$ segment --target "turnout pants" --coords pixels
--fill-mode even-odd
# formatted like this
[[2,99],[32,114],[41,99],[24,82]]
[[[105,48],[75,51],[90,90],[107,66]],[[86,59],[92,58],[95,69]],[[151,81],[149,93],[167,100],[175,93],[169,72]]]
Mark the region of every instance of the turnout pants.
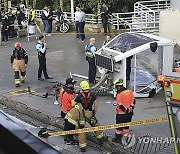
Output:
[[48,77],[46,63],[46,58],[44,57],[40,57],[39,60],[39,65],[38,74],[38,78],[41,78],[42,72],[44,73],[44,77],[47,78]]
[[[134,113],[128,113],[126,114],[116,114],[116,124],[124,123],[131,122],[133,114]],[[129,126],[125,127],[117,128],[116,131],[115,135],[117,139],[121,139],[122,136],[130,134],[129,133]]]
[[21,74],[21,80],[24,81],[26,77],[26,71],[25,64],[24,60],[18,60],[14,59],[13,63],[13,67],[15,80],[15,84],[20,84],[20,72]]
[[95,58],[86,57],[87,62],[88,60],[89,66],[89,70],[88,75],[89,79],[89,83],[94,84],[95,84],[96,71]]
[[[82,133],[78,135],[79,143],[80,148],[82,149],[87,147],[86,140],[86,134],[84,133]],[[99,126],[101,125],[97,122],[96,124],[92,125],[91,123],[91,119],[93,115],[92,111],[87,111],[89,110],[85,111],[85,118],[88,123],[93,127]],[[96,131],[95,134],[97,138],[98,140],[99,138],[99,140],[103,138],[103,132],[101,131]]]

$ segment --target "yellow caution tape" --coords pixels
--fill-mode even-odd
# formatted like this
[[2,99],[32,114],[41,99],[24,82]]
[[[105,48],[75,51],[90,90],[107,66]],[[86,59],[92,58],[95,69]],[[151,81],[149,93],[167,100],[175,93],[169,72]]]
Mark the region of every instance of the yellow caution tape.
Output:
[[163,117],[161,118],[155,118],[147,120],[142,120],[130,122],[127,123],[113,124],[102,126],[94,127],[79,129],[67,131],[62,131],[50,133],[51,137],[59,136],[64,135],[73,134],[86,133],[91,132],[98,131],[102,130],[101,131],[110,129],[121,128],[119,127],[135,126],[149,124],[161,122],[169,120],[168,119],[168,117]]
[[[20,90],[7,93],[14,96],[16,96],[29,93],[28,89],[24,89]],[[32,93],[36,92],[34,91],[36,90],[31,90]]]

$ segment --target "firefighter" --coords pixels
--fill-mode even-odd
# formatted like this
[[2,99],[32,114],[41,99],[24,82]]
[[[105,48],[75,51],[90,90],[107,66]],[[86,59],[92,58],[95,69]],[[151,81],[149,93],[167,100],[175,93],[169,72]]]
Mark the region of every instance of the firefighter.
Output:
[[[74,88],[74,86],[76,83],[73,78],[67,78],[66,80],[66,84],[63,88],[63,90],[61,94],[60,93],[61,105],[61,117],[64,118],[67,113],[68,112],[72,109],[72,105],[71,102],[75,96],[76,92]],[[65,141],[67,145],[76,144],[78,143],[76,142],[78,141],[74,140],[73,135],[66,135],[68,136],[64,136],[64,141]],[[64,131],[68,130],[68,128],[66,128],[70,125],[68,125],[68,121],[65,119],[64,127]]]
[[[99,126],[98,120],[97,120],[95,116],[97,112],[98,106],[97,98],[96,95],[89,90],[90,88],[89,83],[86,81],[82,81],[80,84],[80,86],[82,90],[83,91],[79,94],[77,96],[73,101],[72,99],[72,104],[81,104],[83,109],[82,110],[82,114],[84,115],[80,116],[85,118],[80,119],[79,124],[80,129],[85,127],[85,123],[86,121],[93,127]],[[85,152],[86,150],[87,145],[86,142],[86,134],[84,133],[80,133],[78,137],[79,141],[79,145],[82,152]],[[107,140],[107,136],[104,136],[102,131],[99,131],[95,132],[97,138],[100,143],[101,144],[102,144]]]
[[95,53],[97,50],[97,49],[94,45],[96,41],[96,39],[94,38],[90,38],[90,43],[85,46],[86,61],[89,63],[89,70],[88,74],[89,80],[90,85],[96,84],[95,83],[96,72],[95,57]]
[[[133,93],[130,89],[125,89],[127,88],[123,87],[123,81],[122,79],[118,79],[114,81],[114,86],[117,94],[116,97],[116,124],[122,123],[131,122],[133,114],[133,112],[135,104],[135,99]],[[123,136],[128,136],[129,134],[129,128],[128,126],[126,127],[117,128],[115,134],[115,138],[114,138],[111,140],[116,143],[120,143],[123,141],[121,140]]]
[[9,22],[7,14],[6,15],[3,11],[2,14],[2,30],[1,28],[2,36],[2,41],[8,41],[8,28]]
[[34,8],[31,6],[29,6],[28,19],[28,25],[34,25],[35,24],[34,21],[36,16]]
[[14,36],[14,26],[15,16],[12,12],[12,9],[10,8],[8,8],[8,12],[7,12],[9,23],[9,38],[13,38]]
[[21,73],[21,81],[23,84],[26,78],[26,69],[28,61],[28,56],[26,52],[22,47],[21,43],[17,42],[16,44],[15,42],[15,49],[14,49],[10,59],[11,61],[11,66],[12,66],[14,71],[15,83],[16,87],[19,87],[20,85],[20,74],[18,73]]

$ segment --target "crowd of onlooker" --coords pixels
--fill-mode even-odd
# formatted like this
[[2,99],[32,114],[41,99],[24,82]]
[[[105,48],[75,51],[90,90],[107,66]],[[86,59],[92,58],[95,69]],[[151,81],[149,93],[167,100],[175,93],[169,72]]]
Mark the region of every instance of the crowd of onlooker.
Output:
[[17,25],[19,29],[22,29],[23,28],[22,21],[26,20],[25,19],[25,14],[21,9],[20,7],[17,7],[17,9],[14,13],[12,9],[13,8],[8,8],[6,11],[1,3],[0,10],[0,20],[2,23],[1,31],[2,35],[2,41],[8,41],[9,38],[13,38],[15,34],[14,29],[15,25],[15,21],[17,18]]

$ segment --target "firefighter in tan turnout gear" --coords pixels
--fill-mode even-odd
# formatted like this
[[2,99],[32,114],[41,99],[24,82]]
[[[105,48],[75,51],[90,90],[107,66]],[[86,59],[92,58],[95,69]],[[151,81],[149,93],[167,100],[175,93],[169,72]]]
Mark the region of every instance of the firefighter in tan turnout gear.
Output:
[[[23,84],[24,83],[26,76],[26,68],[28,61],[28,57],[26,52],[22,47],[21,43],[17,42],[16,44],[15,42],[15,49],[14,49],[12,54],[10,58],[11,63],[11,67],[12,66],[14,71],[15,83],[16,87],[19,87],[20,85],[20,80]],[[20,76],[21,74],[21,78]]]
[[[80,84],[80,86],[82,90],[82,92],[76,96],[76,98],[72,100],[72,104],[76,104],[72,110],[68,112],[65,118],[72,124],[78,126],[78,128],[84,128],[85,126],[86,120],[92,127],[99,126],[99,124],[95,116],[96,112],[97,112],[98,104],[96,95],[88,90],[90,89],[89,84],[87,81],[82,81]],[[80,148],[82,152],[86,152],[87,143],[86,142],[86,134],[84,133],[82,133],[78,135],[79,143]],[[96,131],[95,133],[97,138],[100,143],[101,144],[102,144],[107,140],[107,136],[104,136],[102,131]]]

